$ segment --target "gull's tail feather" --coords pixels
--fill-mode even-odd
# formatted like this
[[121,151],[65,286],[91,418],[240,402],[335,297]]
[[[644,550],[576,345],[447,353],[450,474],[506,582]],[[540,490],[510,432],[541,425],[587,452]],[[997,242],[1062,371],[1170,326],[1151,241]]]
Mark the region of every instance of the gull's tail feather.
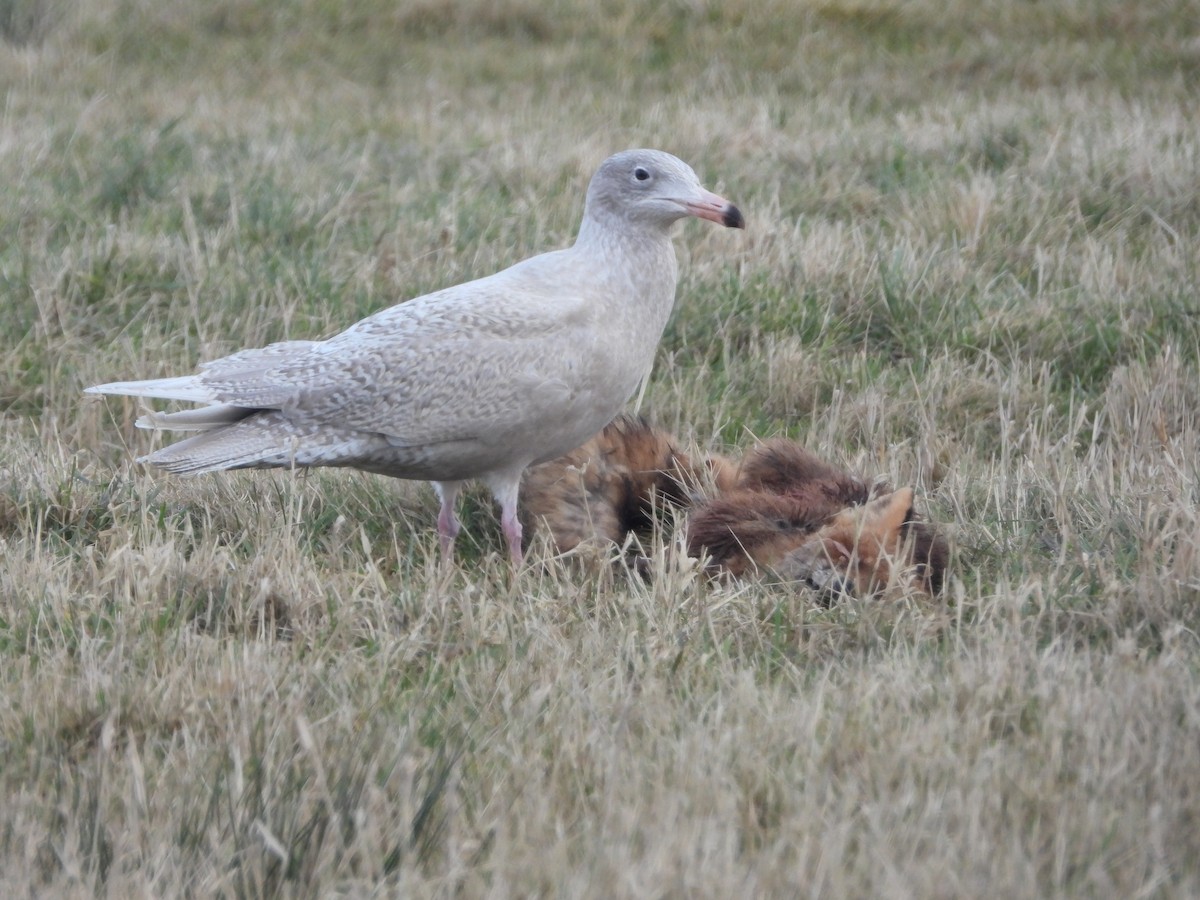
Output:
[[[317,425],[298,426],[288,421],[279,412],[259,412],[228,424],[213,423],[202,427],[209,429],[140,458],[138,461],[177,475],[195,475],[224,470],[248,468],[298,468],[319,465],[353,465],[355,459],[373,449],[372,437]],[[177,412],[165,418],[185,415]],[[210,410],[187,411],[201,414]]]
[[107,394],[210,403],[217,401],[212,389],[204,385],[198,376],[190,375],[169,378],[135,381],[107,383],[86,388],[84,392],[92,394]]
[[135,423],[136,427],[144,429],[161,429],[175,431],[207,431],[238,422],[253,414],[256,410],[227,405],[212,405],[210,406],[168,413],[162,412],[149,412],[137,419]]

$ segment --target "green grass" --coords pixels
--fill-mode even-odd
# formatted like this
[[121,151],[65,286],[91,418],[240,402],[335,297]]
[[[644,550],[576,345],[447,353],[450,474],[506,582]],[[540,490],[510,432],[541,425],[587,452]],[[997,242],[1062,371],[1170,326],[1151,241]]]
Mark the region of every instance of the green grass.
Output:
[[[5,86],[0,243],[0,868],[14,896],[425,896],[1194,896],[1200,889],[1194,787],[1200,775],[1200,210],[1194,189],[1200,141],[1196,3],[677,2],[224,0],[217,3],[22,0],[0,5],[0,77]],[[351,472],[247,473],[174,481],[131,463],[159,440],[133,428],[137,402],[82,396],[89,383],[181,373],[239,347],[331,334],[374,310],[570,242],[589,175],[606,155],[629,146],[658,146],[682,157],[747,214],[747,231],[681,226],[679,298],[640,410],[699,450],[742,451],[757,438],[787,434],[836,462],[917,490],[919,508],[953,534],[956,564],[945,598],[823,605],[803,589],[755,582],[711,584],[683,557],[671,522],[649,541],[653,579],[555,560],[541,541],[514,578],[487,492],[468,492],[455,566],[439,561],[429,489]]]

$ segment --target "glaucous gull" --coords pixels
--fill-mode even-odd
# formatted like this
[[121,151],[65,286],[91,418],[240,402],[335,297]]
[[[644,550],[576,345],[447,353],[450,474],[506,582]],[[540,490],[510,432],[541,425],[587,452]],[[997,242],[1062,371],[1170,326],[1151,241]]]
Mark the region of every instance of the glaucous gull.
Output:
[[376,313],[325,341],[293,340],[242,351],[201,365],[192,376],[93,385],[86,392],[190,401],[207,405],[175,413],[151,413],[137,420],[139,427],[200,432],[138,460],[175,474],[193,474],[243,468],[346,466],[399,478],[432,481],[442,503],[437,525],[443,552],[448,554],[460,527],[455,512],[455,500],[465,480],[485,481],[500,506],[502,527],[513,564],[522,560],[522,533],[516,509],[522,474],[529,465],[558,457],[595,435],[617,414],[649,371],[675,298],[677,265],[670,234],[674,221],[691,215],[736,228],[745,227],[741,212],[727,200],[704,189],[690,167],[669,153],[641,149],[621,152],[604,161],[589,183],[581,226],[573,247],[534,256],[495,274],[412,299]]

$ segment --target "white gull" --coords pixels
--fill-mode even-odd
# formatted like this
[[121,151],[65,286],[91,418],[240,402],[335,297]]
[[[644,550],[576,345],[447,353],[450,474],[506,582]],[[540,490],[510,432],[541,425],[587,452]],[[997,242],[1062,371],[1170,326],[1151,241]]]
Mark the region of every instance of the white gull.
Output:
[[190,401],[208,405],[175,413],[152,413],[138,420],[139,427],[201,432],[139,459],[174,474],[194,474],[238,468],[346,466],[400,478],[432,481],[442,502],[437,525],[443,551],[449,553],[459,528],[454,502],[465,480],[480,479],[488,485],[500,506],[502,527],[514,565],[523,557],[517,502],[522,473],[529,465],[558,457],[595,435],[619,412],[650,368],[675,298],[677,265],[669,230],[675,221],[690,215],[738,228],[745,227],[741,212],[723,198],[704,189],[690,167],[669,153],[641,148],[607,158],[590,181],[579,235],[571,248],[540,254],[495,274],[403,302],[372,315],[325,341],[284,341],[204,363],[196,375],[95,385],[86,392]]

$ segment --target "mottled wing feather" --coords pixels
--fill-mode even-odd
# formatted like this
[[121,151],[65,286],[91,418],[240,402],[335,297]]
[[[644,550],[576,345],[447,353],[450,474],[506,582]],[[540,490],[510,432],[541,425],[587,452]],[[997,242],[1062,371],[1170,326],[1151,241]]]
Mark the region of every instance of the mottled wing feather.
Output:
[[303,356],[323,342],[312,340],[292,340],[273,343],[264,347],[245,349],[225,357],[200,364],[199,369],[204,373],[220,371],[223,377],[231,377],[236,374],[249,379],[259,373],[268,371],[291,359]]
[[522,414],[533,416],[562,401],[570,392],[563,375],[572,364],[573,343],[585,334],[590,301],[564,290],[560,280],[553,298],[541,291],[521,290],[517,279],[492,276],[381,311],[327,341],[276,344],[209,362],[198,377],[220,403],[263,409],[279,409],[296,418],[386,435],[398,445],[413,445],[478,437],[495,429],[520,427]]

